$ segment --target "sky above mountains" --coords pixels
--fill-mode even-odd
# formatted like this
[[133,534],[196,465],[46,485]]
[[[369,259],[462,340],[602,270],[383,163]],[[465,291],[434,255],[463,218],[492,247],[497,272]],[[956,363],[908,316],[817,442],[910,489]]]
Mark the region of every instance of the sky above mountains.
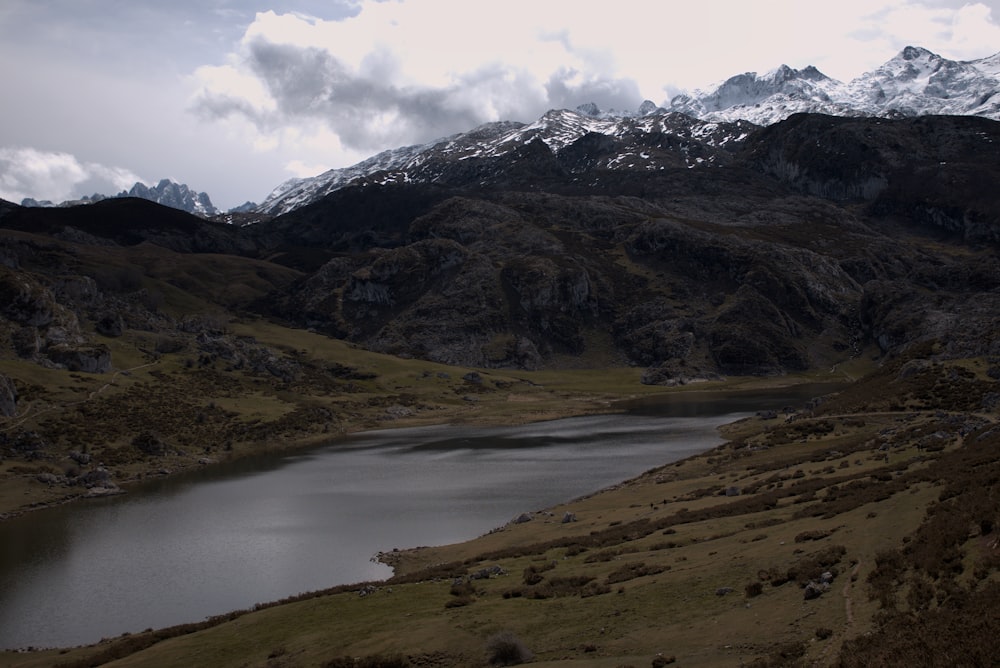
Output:
[[603,108],[636,109],[645,98],[662,105],[681,90],[706,88],[742,71],[767,72],[783,64],[799,69],[809,65],[845,82],[884,63],[907,45],[918,45],[955,61],[981,58],[1000,51],[1000,0],[841,0],[835,3],[806,0],[705,0],[695,3],[618,0],[604,4],[568,0],[288,0],[4,0],[0,5],[0,76],[5,91],[0,109],[0,197],[17,202],[26,197],[59,201],[97,192],[109,194],[166,177],[208,193],[220,209],[263,198],[282,181],[352,164],[382,150],[427,141],[495,120],[532,121],[550,108],[572,108],[591,100]]

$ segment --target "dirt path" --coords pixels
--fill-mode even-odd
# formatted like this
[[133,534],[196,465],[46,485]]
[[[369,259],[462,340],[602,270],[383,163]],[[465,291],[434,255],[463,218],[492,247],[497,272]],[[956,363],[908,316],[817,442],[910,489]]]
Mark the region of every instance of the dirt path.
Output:
[[863,563],[859,561],[852,570],[850,576],[845,583],[842,592],[845,602],[845,607],[846,627],[852,626],[854,622],[851,593],[852,585],[856,578]]
[[[853,585],[863,563],[859,560],[848,575],[841,591],[844,599],[845,619],[844,627],[841,635],[846,637],[848,632],[854,623],[853,606],[852,595]],[[832,642],[827,642],[820,654],[812,664],[814,666],[818,666],[829,665],[829,657],[835,646],[840,647]]]

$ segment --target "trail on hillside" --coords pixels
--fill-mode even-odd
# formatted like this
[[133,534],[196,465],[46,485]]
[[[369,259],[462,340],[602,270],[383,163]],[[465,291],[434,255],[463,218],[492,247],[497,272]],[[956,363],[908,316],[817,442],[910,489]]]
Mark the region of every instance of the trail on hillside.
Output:
[[[159,359],[154,361],[126,369],[116,370],[108,381],[98,388],[88,393],[87,397],[79,401],[47,406],[34,412],[35,417],[54,411],[79,406],[91,401],[114,384],[118,376],[124,374],[129,374],[134,371],[159,364]],[[0,432],[7,432],[21,426],[32,414],[32,409],[36,402],[32,402],[26,406],[25,410],[18,415],[10,419],[9,423],[0,428]]]

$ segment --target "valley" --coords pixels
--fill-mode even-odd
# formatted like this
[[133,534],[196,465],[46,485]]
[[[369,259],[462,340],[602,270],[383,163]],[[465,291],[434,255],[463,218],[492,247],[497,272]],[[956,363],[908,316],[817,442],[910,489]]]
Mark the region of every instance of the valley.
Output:
[[524,128],[498,127],[465,136],[465,153],[440,145],[403,165],[387,164],[276,215],[233,226],[130,197],[59,209],[0,204],[0,512],[6,518],[120,492],[135,483],[264,453],[291,452],[365,429],[450,423],[499,425],[615,412],[619,402],[830,381],[848,386],[804,405],[766,411],[723,428],[725,444],[579,499],[571,499],[466,543],[390,551],[381,556],[395,571],[386,581],[338,586],[190,623],[113,638],[92,646],[0,654],[2,665],[469,666],[521,662],[565,666],[988,665],[997,648],[1000,373],[1000,213],[997,121],[964,115],[881,118],[797,114],[768,127],[704,123],[665,109],[602,126],[578,111],[548,114],[502,150],[490,142]]

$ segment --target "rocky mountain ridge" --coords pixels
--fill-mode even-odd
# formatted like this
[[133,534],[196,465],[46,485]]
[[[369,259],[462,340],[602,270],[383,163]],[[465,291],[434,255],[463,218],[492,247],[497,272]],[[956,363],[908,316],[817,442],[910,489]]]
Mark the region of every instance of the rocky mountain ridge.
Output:
[[[429,183],[407,180],[388,169],[278,217],[240,227],[208,221],[137,199],[108,200],[84,207],[35,209],[4,205],[0,227],[87,247],[154,248],[196,266],[197,280],[163,273],[161,293],[198,285],[198,301],[238,285],[205,283],[222,261],[249,264],[243,278],[282,275],[237,308],[339,338],[378,352],[476,368],[643,366],[648,383],[673,384],[722,375],[767,375],[829,367],[864,351],[887,356],[936,341],[943,356],[1000,356],[1000,260],[1000,165],[996,158],[1000,123],[978,117],[852,118],[802,114],[765,128],[718,123],[686,137],[646,130],[683,117],[667,112],[637,118],[617,137],[594,132],[605,120],[559,111],[543,127],[490,128],[495,153],[445,143],[438,149],[446,158],[413,166],[436,175]],[[90,331],[118,331],[97,323],[130,303],[125,329],[139,326],[182,337],[149,296],[126,297],[149,284],[140,265],[110,278],[97,268],[79,269],[71,258],[29,262],[23,242],[2,252],[12,304],[3,315],[14,350],[58,366],[61,343],[86,351]],[[58,285],[86,285],[86,310],[60,299]],[[636,156],[627,163],[617,159],[625,147]],[[511,151],[502,140],[516,132]],[[448,161],[448,150],[468,157]]]
[[[464,166],[472,161],[499,159],[506,155],[531,150],[528,145],[538,141],[570,167],[571,172],[598,166],[611,170],[657,170],[671,167],[723,163],[755,127],[740,120],[732,123],[704,122],[659,108],[643,116],[603,117],[579,111],[552,110],[532,124],[507,123],[491,124],[432,143],[384,152],[353,167],[331,170],[317,177],[288,181],[270,194],[257,210],[274,215],[286,213],[349,185],[368,183],[430,183],[453,184],[476,179]],[[582,151],[599,162],[584,166],[571,164]],[[601,147],[597,153],[585,146]]]
[[538,138],[557,154],[587,134],[592,143],[617,140],[617,155],[606,150],[605,165],[613,169],[657,169],[665,166],[661,156],[649,156],[649,147],[685,148],[687,156],[672,155],[671,167],[681,159],[686,166],[714,163],[744,140],[755,126],[771,125],[797,113],[816,113],[840,116],[907,117],[926,115],[974,115],[1000,120],[1000,54],[969,62],[952,61],[919,47],[907,47],[884,65],[845,84],[828,77],[812,66],[797,71],[784,65],[769,74],[745,73],[732,77],[711,90],[676,96],[662,108],[647,99],[636,112],[603,111],[590,102],[572,110],[551,110],[533,123],[495,122],[433,142],[385,151],[351,167],[330,170],[314,177],[289,180],[274,189],[256,211],[277,216],[317,200],[345,186],[369,181],[433,183],[445,178],[461,162],[473,158],[498,157]]
[[972,61],[952,61],[922,48],[909,46],[880,67],[846,83],[828,77],[812,66],[797,71],[785,65],[763,76],[750,72],[731,77],[712,89],[674,97],[667,106],[671,110],[687,114],[704,120],[727,121],[742,119],[761,125],[770,125],[796,113],[819,113],[842,116],[909,117],[925,115],[974,115],[1000,120],[1000,54]]
[[[46,200],[39,201],[31,198],[24,199],[20,205],[30,207],[63,207],[90,204],[112,198],[138,198],[150,201],[206,218],[217,215],[221,212],[213,205],[208,193],[195,191],[185,184],[176,183],[169,179],[162,179],[155,185],[148,185],[137,181],[129,190],[123,190],[117,194],[109,196],[98,193],[75,200],[66,201],[59,204]],[[256,206],[249,202],[233,211],[240,212],[246,211]]]

